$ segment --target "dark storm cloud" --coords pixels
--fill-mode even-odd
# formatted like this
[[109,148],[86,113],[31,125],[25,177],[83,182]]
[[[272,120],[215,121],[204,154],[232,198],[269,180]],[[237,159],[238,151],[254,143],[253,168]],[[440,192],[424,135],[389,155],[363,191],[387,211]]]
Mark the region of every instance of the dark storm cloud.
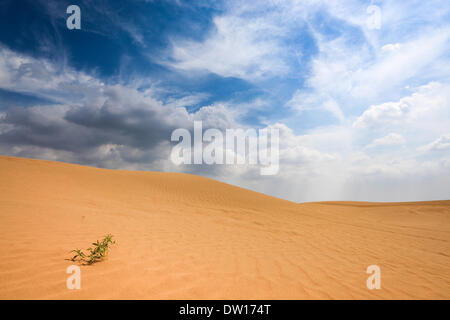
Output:
[[[0,148],[3,154],[48,158],[48,152],[57,160],[74,162],[104,167],[118,168],[124,166],[141,165],[146,168],[156,169],[154,162],[162,160],[168,161],[171,148],[176,142],[170,142],[171,134],[176,128],[183,128],[192,131],[193,120],[203,120],[205,130],[209,127],[228,127],[233,120],[231,116],[226,114],[226,109],[206,107],[190,115],[185,108],[166,105],[135,89],[117,86],[98,86],[95,92],[91,87],[88,99],[84,99],[81,105],[74,103],[35,106],[27,108],[21,107],[13,107],[0,114]],[[83,85],[71,84],[71,87],[83,88]],[[215,169],[207,168],[208,172]]]
[[4,125],[11,129],[3,131],[0,135],[0,143],[5,145],[36,146],[47,148],[76,152],[82,152],[85,150],[96,147],[100,145],[101,137],[106,140],[107,136],[98,133],[94,135],[92,132],[80,130],[80,128],[65,121],[60,117],[49,117],[45,115],[54,112],[55,107],[47,106],[49,107],[30,108],[17,107],[11,108],[7,111],[5,117],[0,121],[0,125]]
[[162,141],[170,139],[170,134],[173,128],[162,119],[159,118],[157,113],[151,110],[135,109],[120,112],[115,112],[106,106],[94,110],[88,107],[83,107],[70,110],[65,114],[65,120],[72,123],[97,132],[102,132],[107,137],[108,141],[101,141],[101,143],[112,143],[131,146],[141,148],[149,148],[153,147]]

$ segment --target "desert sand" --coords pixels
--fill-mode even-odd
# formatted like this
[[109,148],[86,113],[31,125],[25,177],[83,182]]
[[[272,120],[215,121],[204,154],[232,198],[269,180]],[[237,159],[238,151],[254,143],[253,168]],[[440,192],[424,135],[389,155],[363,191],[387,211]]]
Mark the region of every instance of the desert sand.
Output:
[[[102,169],[56,162],[7,157],[0,157],[0,299],[421,299],[450,299],[450,201],[395,203],[329,202],[297,204],[198,176],[176,173],[141,172]],[[117,242],[111,249],[108,260],[81,267],[81,290],[66,289],[66,268],[74,263],[68,260],[74,248],[85,248],[108,233],[113,234]],[[381,290],[368,290],[366,286],[366,267],[377,264],[381,269]]]

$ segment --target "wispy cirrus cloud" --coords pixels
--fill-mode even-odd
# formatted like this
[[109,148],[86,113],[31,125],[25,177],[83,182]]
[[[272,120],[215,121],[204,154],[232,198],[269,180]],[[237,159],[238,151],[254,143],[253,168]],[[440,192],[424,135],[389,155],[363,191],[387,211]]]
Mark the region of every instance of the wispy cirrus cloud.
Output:
[[262,18],[245,19],[237,16],[221,16],[213,18],[214,28],[203,42],[188,40],[173,41],[170,55],[171,61],[166,63],[171,67],[185,71],[210,72],[226,77],[235,77],[249,80],[272,76],[279,76],[288,73],[288,67],[282,59],[283,53],[278,43],[279,29]]

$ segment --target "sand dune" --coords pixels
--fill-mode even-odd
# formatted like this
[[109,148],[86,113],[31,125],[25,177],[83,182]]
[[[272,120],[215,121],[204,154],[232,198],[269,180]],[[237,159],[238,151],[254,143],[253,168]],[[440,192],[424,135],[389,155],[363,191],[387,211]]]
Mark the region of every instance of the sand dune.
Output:
[[[107,170],[54,162],[6,157],[0,157],[0,299],[385,299],[450,298],[450,201],[407,203],[369,203],[335,202],[298,204],[271,197],[201,177],[183,174]],[[82,290],[67,290],[66,285],[66,268],[71,264],[69,251],[76,248],[85,248],[108,232],[114,234],[118,243],[111,248],[109,259],[91,266],[81,266]],[[366,267],[375,264],[381,267],[381,290],[368,290],[366,286]]]

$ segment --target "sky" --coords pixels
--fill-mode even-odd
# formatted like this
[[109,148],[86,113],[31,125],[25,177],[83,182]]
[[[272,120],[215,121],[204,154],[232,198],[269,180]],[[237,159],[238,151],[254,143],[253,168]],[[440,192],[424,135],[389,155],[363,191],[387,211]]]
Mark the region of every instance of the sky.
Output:
[[[450,5],[449,1],[351,0],[334,1],[314,0],[228,0],[224,1],[140,0],[127,1],[77,0],[0,0],[0,155],[45,159],[115,169],[182,172],[200,175],[297,202],[342,200],[365,201],[411,201],[449,199],[450,191]],[[176,165],[169,160],[174,143],[169,139],[176,128],[192,128],[194,121],[202,121],[205,128],[279,129],[280,135],[280,167],[277,175],[261,176],[258,167],[251,165]],[[68,5],[79,5],[81,12],[81,30],[69,30],[66,25]]]

